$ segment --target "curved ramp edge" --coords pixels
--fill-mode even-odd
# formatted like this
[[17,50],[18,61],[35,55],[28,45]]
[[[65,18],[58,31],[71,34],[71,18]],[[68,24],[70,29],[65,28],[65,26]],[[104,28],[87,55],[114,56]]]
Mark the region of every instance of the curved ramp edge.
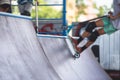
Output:
[[61,80],[61,79],[53,68],[44,54],[44,52],[39,44],[38,40],[36,36],[36,34],[34,30],[33,25],[31,20],[26,18],[19,18],[22,16],[15,17],[17,16],[12,16],[5,14],[6,15],[0,13],[0,80]]
[[51,36],[47,37],[41,37],[39,36],[38,38],[41,45],[42,45],[43,49],[44,50],[46,55],[53,67],[56,71],[59,76],[60,76],[62,80],[111,80],[111,79],[107,74],[102,68],[97,61],[92,52],[90,48],[89,48],[82,53],[80,58],[75,60],[74,60],[72,56],[74,52],[72,48],[70,43],[69,43],[68,39],[63,37],[64,38],[58,37],[55,38],[55,35],[52,39]]

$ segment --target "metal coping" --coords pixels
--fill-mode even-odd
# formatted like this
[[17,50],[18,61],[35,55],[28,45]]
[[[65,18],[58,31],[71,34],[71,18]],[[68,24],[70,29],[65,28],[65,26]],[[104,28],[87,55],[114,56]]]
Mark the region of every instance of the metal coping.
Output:
[[62,34],[64,32],[38,32],[38,34]]
[[37,37],[40,38],[56,38],[67,39],[67,36],[61,36],[53,35],[49,35],[37,34]]
[[32,20],[32,17],[20,15],[16,15],[9,13],[4,12],[0,12],[0,16],[5,16],[18,18],[30,20]]

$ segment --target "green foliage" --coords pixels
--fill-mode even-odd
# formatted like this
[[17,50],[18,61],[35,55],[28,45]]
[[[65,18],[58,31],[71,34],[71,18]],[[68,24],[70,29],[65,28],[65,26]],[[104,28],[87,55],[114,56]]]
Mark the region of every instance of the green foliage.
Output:
[[104,8],[102,7],[100,7],[98,8],[99,12],[97,15],[97,16],[101,16],[104,15]]
[[[52,7],[48,6],[49,7],[45,6],[38,6],[38,17],[41,18],[48,18],[46,19],[51,18],[61,18],[62,16],[62,12],[57,10]],[[33,9],[32,12],[32,16],[34,19],[36,15],[35,14],[35,9]]]
[[76,7],[78,10],[76,17],[76,21],[77,19],[78,18],[80,14],[86,14],[84,10],[87,6],[86,4],[85,6],[84,0],[76,0]]
[[85,5],[83,0],[76,0],[76,6],[78,10],[78,14],[86,14],[84,10],[87,6],[88,5]]
[[[61,18],[62,17],[62,13],[61,10],[58,10],[55,8],[56,6],[55,7],[54,6],[40,6],[40,5],[38,5],[38,16],[39,18],[45,18],[45,19],[49,19],[49,18]],[[36,7],[34,6],[33,10],[32,10],[32,16],[34,18],[36,17],[35,9]],[[47,4],[46,2],[44,2],[44,0],[38,0],[39,4]],[[35,3],[34,3],[35,4]],[[49,3],[48,3],[49,4]]]
[[[80,16],[78,15],[85,14],[86,14],[84,10],[84,8],[85,10],[87,6],[84,1],[85,0],[76,0],[76,4],[78,4],[76,6],[78,10],[78,14],[76,15],[76,19]],[[98,8],[96,3],[93,3],[93,5],[94,9],[98,10],[99,13],[95,14],[98,16],[102,16],[106,14],[111,8],[109,8],[105,5],[99,7]]]
[[16,5],[12,6],[12,13],[15,14],[19,14],[19,11],[18,6],[14,6]]
[[102,16],[106,14],[110,11],[112,7],[110,8],[109,8],[105,5],[98,7],[97,8],[96,4],[94,4],[94,8],[98,10],[100,12],[96,15],[98,16]]

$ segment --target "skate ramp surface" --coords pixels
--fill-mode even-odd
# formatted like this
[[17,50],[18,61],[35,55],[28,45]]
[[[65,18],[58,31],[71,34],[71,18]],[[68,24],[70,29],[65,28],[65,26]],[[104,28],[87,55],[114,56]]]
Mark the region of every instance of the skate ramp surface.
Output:
[[51,65],[44,54],[44,53],[41,47],[40,46],[36,36],[36,34],[34,30],[33,25],[30,18],[26,17],[16,16],[8,14],[0,13],[1,14],[0,17],[0,80],[61,80],[59,76],[58,76],[56,72]]
[[74,50],[73,50],[70,42],[67,37],[54,36],[46,35],[48,36],[42,35],[38,35],[38,37],[40,44],[42,47],[45,53],[45,54],[49,61],[50,62],[57,73],[61,78],[63,80],[111,80],[107,74],[106,74],[97,61],[97,60],[94,56],[90,48],[89,48],[82,53],[79,59],[73,60],[75,59],[71,56],[73,56]]
[[0,13],[0,80],[111,80],[111,79],[103,70],[97,62],[90,49],[88,49],[83,53],[79,59],[75,60],[72,57],[74,51],[72,49],[71,45],[67,39],[66,37],[55,37],[39,35],[37,37],[32,24],[31,18],[22,16],[17,16],[10,14],[4,13]]

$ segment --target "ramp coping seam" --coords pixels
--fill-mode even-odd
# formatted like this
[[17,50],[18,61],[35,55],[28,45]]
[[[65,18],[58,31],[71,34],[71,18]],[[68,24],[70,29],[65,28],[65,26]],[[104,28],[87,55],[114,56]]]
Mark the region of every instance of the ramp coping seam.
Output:
[[67,36],[61,36],[53,35],[49,35],[37,34],[37,37],[48,38],[58,38],[67,39]]
[[5,16],[18,18],[30,20],[32,20],[32,18],[28,16],[18,15],[12,14],[10,13],[0,12],[0,16]]

